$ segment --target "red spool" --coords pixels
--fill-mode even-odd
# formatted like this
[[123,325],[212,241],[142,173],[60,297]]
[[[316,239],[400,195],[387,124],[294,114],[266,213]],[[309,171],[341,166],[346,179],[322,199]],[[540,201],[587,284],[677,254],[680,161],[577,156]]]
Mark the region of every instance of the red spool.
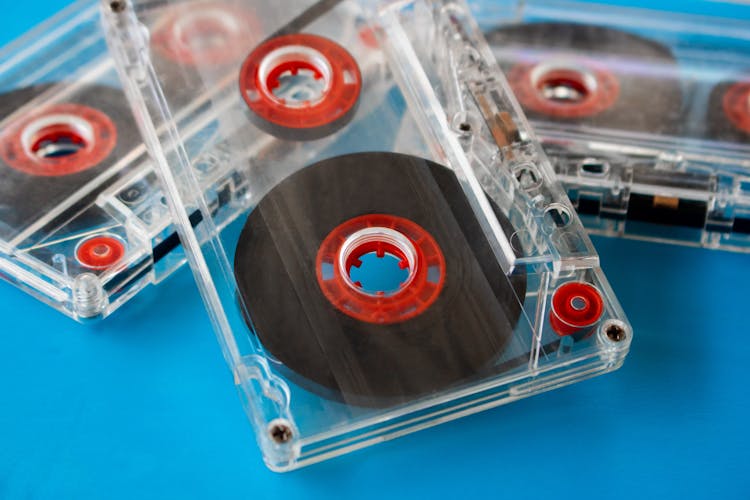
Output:
[[[583,62],[576,62],[577,67],[540,63],[520,63],[513,67],[508,74],[508,80],[522,106],[528,110],[558,118],[582,118],[594,116],[613,107],[620,94],[620,86],[617,77],[605,68]],[[561,100],[550,98],[544,94],[544,88],[557,86],[567,87],[580,96],[577,100]]]
[[[270,39],[259,46],[247,57],[240,73],[240,89],[244,100],[256,118],[255,123],[268,132],[281,137],[295,139],[311,139],[330,134],[348,121],[355,110],[362,85],[360,70],[353,57],[344,47],[326,38],[310,34],[289,34]],[[292,102],[276,96],[273,91],[279,87],[279,78],[284,74],[296,75],[301,71],[310,71],[316,80],[320,80],[324,87],[320,95],[311,100]]]
[[587,329],[599,322],[603,313],[604,306],[602,297],[597,288],[587,283],[581,282],[570,282],[562,285],[554,292],[551,303],[550,320],[551,325],[558,335],[565,336],[574,334],[582,330]]
[[[316,272],[319,285],[326,298],[340,311],[358,320],[379,324],[388,324],[405,321],[419,315],[431,306],[440,294],[445,280],[445,261],[442,252],[433,237],[418,225],[405,218],[384,214],[370,214],[353,218],[341,224],[331,231],[319,248],[316,261]],[[363,255],[373,252],[382,257],[386,252],[399,259],[401,267],[409,270],[409,276],[396,291],[389,293],[369,293],[363,290],[360,284],[352,281],[349,276],[350,267],[359,266],[359,260]]]
[[[101,111],[80,104],[64,103],[47,106],[40,110],[20,118],[8,125],[0,138],[0,156],[4,163],[17,170],[34,176],[63,176],[81,172],[98,165],[105,160],[115,147],[117,140],[117,130],[112,120]],[[72,148],[67,154],[45,156],[44,149],[50,145],[62,141]]]
[[100,270],[106,269],[114,265],[121,260],[125,253],[125,245],[120,239],[113,236],[100,235],[89,238],[81,242],[76,249],[76,257],[81,264],[86,267],[91,269]]
[[750,82],[737,82],[730,87],[724,95],[722,101],[724,113],[734,126],[747,133],[750,133]]

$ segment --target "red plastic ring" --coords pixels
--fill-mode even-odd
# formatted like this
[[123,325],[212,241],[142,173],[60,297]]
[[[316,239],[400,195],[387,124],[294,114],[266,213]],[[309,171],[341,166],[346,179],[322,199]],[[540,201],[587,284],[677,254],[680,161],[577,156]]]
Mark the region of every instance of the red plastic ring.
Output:
[[[311,130],[334,124],[345,118],[355,109],[362,85],[360,70],[353,56],[342,46],[326,38],[310,34],[289,34],[270,39],[254,49],[244,62],[240,75],[240,88],[243,98],[251,111],[261,119],[284,129]],[[295,74],[300,70],[312,71],[317,79],[323,79],[324,89],[321,96],[314,101],[291,104],[275,96],[272,90],[279,85],[279,77],[288,72]]]
[[[386,214],[370,214],[353,218],[334,228],[320,245],[316,260],[316,272],[319,285],[326,298],[341,312],[361,321],[378,324],[389,324],[406,321],[419,315],[429,308],[438,297],[444,285],[446,270],[445,260],[441,250],[434,238],[420,226],[408,219]],[[358,283],[353,283],[348,274],[352,266],[358,266],[359,257],[375,251],[379,256],[389,253],[401,259],[401,268],[409,268],[409,277],[395,292],[387,294],[380,292],[373,294],[363,291]]]
[[562,285],[554,292],[551,303],[550,320],[551,325],[557,334],[561,336],[571,335],[583,329],[591,327],[601,319],[604,307],[601,295],[597,288],[587,283],[581,282],[570,282]]
[[[36,176],[61,176],[77,173],[99,165],[109,155],[116,145],[117,137],[116,127],[110,118],[101,111],[79,104],[66,103],[47,106],[42,110],[30,114],[11,123],[0,136],[0,157],[4,163],[19,171]],[[64,138],[68,143],[76,145],[78,150],[62,156],[44,156],[41,152],[50,143],[56,142]]]
[[725,93],[723,97],[723,109],[725,114],[735,127],[745,132],[750,133],[750,82],[739,82],[732,85]]
[[376,33],[374,28],[371,27],[363,22],[359,22],[357,26],[358,30],[358,35],[361,42],[367,47],[371,49],[379,49],[379,44]]
[[112,236],[106,236],[102,235],[92,237],[82,241],[77,247],[75,252],[77,260],[85,267],[98,270],[106,269],[112,266],[121,260],[125,253],[125,245],[119,238]]
[[[620,86],[617,77],[605,68],[585,61],[577,61],[578,68],[562,65],[558,66],[545,62],[519,63],[508,72],[508,80],[519,101],[525,109],[550,116],[562,118],[581,118],[594,116],[611,108],[620,96]],[[581,97],[576,101],[568,101],[552,99],[544,95],[543,90],[546,86],[553,86],[563,84],[577,91]]]
[[204,2],[195,4],[190,4],[189,8],[175,8],[168,13],[157,23],[151,38],[151,46],[164,57],[180,64],[197,66],[212,65],[224,65],[239,60],[246,52],[248,42],[259,32],[255,18],[244,10],[231,5],[215,2]]

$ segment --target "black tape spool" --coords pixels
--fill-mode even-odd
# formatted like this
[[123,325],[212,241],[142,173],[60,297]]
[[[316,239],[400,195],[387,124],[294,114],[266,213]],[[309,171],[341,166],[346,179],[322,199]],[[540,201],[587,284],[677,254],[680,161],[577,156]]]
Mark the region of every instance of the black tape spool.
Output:
[[[527,278],[521,273],[508,279],[499,266],[453,171],[422,158],[390,153],[359,153],[323,160],[288,177],[265,196],[249,216],[241,234],[235,256],[235,271],[240,297],[260,342],[285,368],[294,382],[324,397],[359,406],[384,407],[412,400],[489,374],[511,339],[522,308],[515,297],[524,298]],[[362,214],[390,214],[409,219],[429,232],[442,250],[446,263],[444,286],[436,301],[423,313],[404,322],[385,325],[359,321],[340,311],[324,296],[316,278],[316,255],[323,240],[339,224]],[[514,231],[506,218],[496,210],[506,233]]]
[[715,140],[740,143],[746,143],[750,142],[750,133],[740,128],[728,118],[725,112],[724,101],[725,94],[738,82],[732,81],[725,81],[719,83],[713,88],[709,97],[709,101],[707,113],[707,138]]
[[[11,234],[35,221],[39,216],[52,210],[68,198],[75,195],[81,188],[111,167],[116,161],[129,152],[141,142],[139,134],[132,120],[125,96],[120,90],[110,87],[93,85],[85,87],[69,96],[64,102],[86,106],[97,110],[108,116],[115,126],[117,137],[115,146],[102,162],[85,170],[65,175],[51,176],[34,175],[17,169],[0,161],[0,175],[2,179],[0,186],[0,236]],[[51,84],[19,89],[0,96],[0,120],[4,119],[23,105],[51,88]],[[68,218],[72,217],[80,211],[82,199],[67,210]],[[111,178],[101,184],[100,190],[113,181]],[[91,203],[96,194],[87,197]]]
[[[606,66],[607,57],[618,57],[652,65],[663,65],[668,68],[667,74],[676,75],[676,61],[669,48],[658,43],[626,32],[604,27],[580,24],[545,22],[514,25],[488,31],[486,35],[489,45],[505,51],[517,47],[537,50],[549,48],[553,58],[555,53],[580,53],[582,59],[604,64],[619,82],[619,97],[609,108],[592,116],[576,118],[567,118],[536,112],[526,108],[525,113],[532,119],[582,124],[590,126],[662,134],[676,133],[679,129],[682,110],[682,87],[677,77],[639,75],[623,73],[622,69]],[[515,61],[498,61],[506,73],[514,66]]]

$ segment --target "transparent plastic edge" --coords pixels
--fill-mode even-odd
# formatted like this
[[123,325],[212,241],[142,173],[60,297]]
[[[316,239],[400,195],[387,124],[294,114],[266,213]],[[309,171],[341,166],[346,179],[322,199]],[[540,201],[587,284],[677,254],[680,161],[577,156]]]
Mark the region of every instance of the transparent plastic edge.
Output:
[[7,66],[13,65],[17,60],[22,59],[54,41],[62,33],[70,30],[85,19],[89,19],[98,15],[97,4],[95,0],[77,0],[30,29],[12,41],[0,48],[0,73]]
[[[148,51],[145,31],[127,4],[113,13],[110,2],[103,1],[102,6],[108,41],[115,58],[138,124],[150,153],[155,162],[192,269],[226,360],[232,371],[269,467],[278,471],[289,470],[410,432],[570,383],[615,369],[620,366],[629,348],[631,335],[629,328],[627,342],[616,344],[602,340],[604,348],[563,365],[556,365],[521,374],[516,381],[503,376],[487,381],[481,389],[473,387],[463,395],[456,393],[427,400],[422,403],[380,414],[376,418],[361,420],[350,426],[339,426],[332,435],[320,434],[301,437],[291,445],[269,445],[265,436],[266,426],[271,420],[262,402],[264,392],[272,389],[274,382],[263,359],[242,359],[215,279],[227,281],[218,285],[231,287],[233,281],[227,270],[231,268],[209,216],[195,231],[191,226],[189,216],[194,209],[209,213],[194,181],[190,161],[153,69],[144,55]],[[598,268],[598,258],[593,251],[582,261],[575,260],[568,263],[571,267],[582,265],[597,277],[614,315],[624,321],[625,316]],[[545,159],[545,176],[555,177]],[[218,270],[212,268],[207,260],[218,262]],[[584,236],[585,245],[593,250],[589,240]],[[478,398],[477,391],[487,390],[486,394]],[[475,179],[471,170],[464,175]],[[475,189],[468,181],[468,190]],[[597,339],[604,334],[599,330]],[[479,206],[484,213],[487,207]],[[204,236],[208,242],[201,244]],[[252,384],[253,380],[263,387]]]
[[[158,283],[179,268],[185,261],[167,239],[172,234],[176,234],[170,217],[159,216],[147,223],[118,197],[120,192],[148,175],[152,168],[148,165],[145,145],[141,144],[117,159],[110,169],[80,187],[78,191],[56,207],[53,213],[38,217],[9,239],[0,241],[0,278],[75,321],[83,323],[104,319],[150,284]],[[90,0],[78,0],[0,49],[0,72],[6,86],[30,87],[39,84],[50,84],[50,89],[28,103],[19,102],[18,107],[6,120],[48,101],[53,102],[91,83],[120,84],[114,72],[114,61],[105,50],[98,50],[98,44],[105,44],[98,2]],[[84,197],[90,197],[86,209],[97,209],[108,216],[107,222],[117,228],[127,240],[127,256],[110,269],[92,272],[69,273],[67,265],[59,268],[48,260],[37,258],[32,252],[36,245],[21,247],[21,241],[41,231],[54,217],[58,217],[72,204]],[[33,65],[59,47],[66,47],[65,60],[58,60],[48,68],[43,64]],[[67,238],[45,237],[42,245],[50,247]],[[81,63],[79,53],[94,54],[93,58]],[[158,247],[167,251],[156,260],[155,254]],[[124,172],[121,178],[110,183],[109,179]],[[81,240],[86,239],[86,232],[77,231]],[[26,67],[32,67],[33,71],[22,73]],[[129,114],[117,118],[133,119]],[[20,76],[26,79],[20,82],[14,80]],[[98,229],[107,234],[107,226]]]
[[[133,109],[135,120],[154,163],[171,213],[189,264],[215,330],[226,361],[234,373],[241,357],[217,292],[200,243],[190,221],[190,212],[186,207],[190,206],[184,198],[186,192],[178,187],[176,176],[183,175],[193,192],[201,192],[192,174],[192,168],[176,127],[164,99],[151,66],[140,58],[143,53],[141,49],[146,42],[142,37],[131,40],[122,37],[128,33],[127,23],[138,24],[131,10],[113,12],[113,2],[102,0],[101,9],[104,28],[113,57],[119,59],[117,67],[127,97]],[[223,249],[217,238],[212,238],[208,248],[216,259],[225,260]],[[207,235],[217,235],[218,231],[210,217],[206,217],[201,223]],[[191,201],[204,214],[210,213],[201,196],[191,197]],[[161,141],[164,133],[168,135],[172,149],[167,153],[163,150]],[[136,33],[144,35],[139,29],[135,27]],[[159,119],[158,123],[153,121],[153,117]]]

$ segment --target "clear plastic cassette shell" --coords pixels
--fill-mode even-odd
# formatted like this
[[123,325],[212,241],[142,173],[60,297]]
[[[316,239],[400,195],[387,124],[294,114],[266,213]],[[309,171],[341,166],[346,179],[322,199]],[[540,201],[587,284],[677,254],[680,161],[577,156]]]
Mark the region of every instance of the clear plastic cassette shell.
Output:
[[[509,89],[465,4],[458,2],[374,2],[285,0],[273,3],[240,1],[102,2],[108,39],[145,140],[159,172],[188,257],[264,457],[272,470],[289,470],[429,426],[616,369],[623,363],[633,334],[601,269],[597,254]],[[224,162],[217,168],[231,170],[246,187],[246,215],[220,232],[195,174],[195,163],[219,151]],[[368,259],[393,259],[405,275],[394,285],[372,284],[356,274]],[[196,123],[220,133],[192,134]],[[202,213],[203,223],[193,228],[189,216]],[[213,58],[215,64],[197,67],[195,62]]]
[[[0,274],[2,278],[78,321],[105,317],[147,285],[161,281],[185,261],[167,205],[129,107],[105,41],[98,4],[88,1],[74,4],[0,51],[0,167],[4,179],[0,188]],[[223,173],[213,176],[206,171],[212,188],[224,182],[226,189],[209,194],[217,221],[231,219],[232,199],[243,189]]]
[[750,251],[750,25],[745,20],[750,14],[748,6],[732,5],[732,11],[748,14],[732,18],[720,17],[722,2],[716,3],[713,17],[654,10],[643,10],[586,2],[547,0],[529,2],[505,0],[472,2],[472,8],[503,71],[542,142],[585,226],[596,234],[631,237],[744,252]]

